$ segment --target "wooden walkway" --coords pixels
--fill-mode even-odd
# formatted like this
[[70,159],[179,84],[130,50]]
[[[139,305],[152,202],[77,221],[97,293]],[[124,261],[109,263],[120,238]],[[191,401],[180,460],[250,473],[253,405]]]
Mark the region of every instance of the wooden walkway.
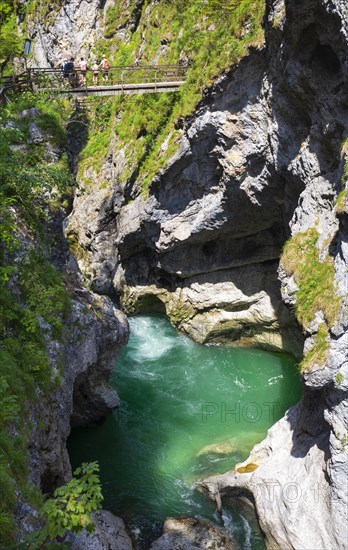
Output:
[[135,66],[111,67],[107,72],[107,78],[100,68],[97,75],[89,68],[84,75],[78,68],[64,75],[62,69],[28,68],[24,73],[2,78],[0,96],[3,102],[9,99],[11,93],[21,93],[29,90],[33,92],[45,91],[51,95],[59,95],[76,97],[95,96],[113,96],[125,94],[136,94],[170,92],[176,92],[185,82],[187,68],[179,65],[161,65],[147,66],[133,65]]
[[79,87],[61,90],[57,93],[75,97],[94,96],[115,96],[125,94],[139,94],[150,93],[173,92],[177,92],[185,80],[178,81],[160,82],[132,84],[124,84],[100,86],[93,86]]

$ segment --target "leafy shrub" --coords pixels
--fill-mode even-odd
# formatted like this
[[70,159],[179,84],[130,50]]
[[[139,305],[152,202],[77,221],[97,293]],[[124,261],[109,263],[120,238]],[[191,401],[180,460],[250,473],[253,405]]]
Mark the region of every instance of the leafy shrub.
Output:
[[83,463],[74,473],[74,477],[65,485],[55,490],[53,497],[46,501],[41,509],[40,514],[44,522],[44,528],[39,532],[34,534],[28,538],[29,542],[35,543],[35,548],[40,548],[45,546],[48,542],[53,540],[57,537],[64,537],[67,530],[80,534],[84,528],[89,532],[94,532],[94,524],[90,515],[100,508],[103,498],[99,476],[99,466],[97,462],[91,463]]

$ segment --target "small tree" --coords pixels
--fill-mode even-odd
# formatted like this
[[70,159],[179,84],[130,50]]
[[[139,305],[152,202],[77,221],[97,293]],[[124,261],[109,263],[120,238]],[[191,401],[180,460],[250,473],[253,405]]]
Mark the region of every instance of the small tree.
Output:
[[16,55],[20,55],[22,48],[17,31],[15,10],[16,8],[14,0],[0,0],[0,72],[2,72],[7,62]]
[[29,545],[35,548],[41,548],[57,537],[64,537],[67,530],[80,534],[84,528],[89,532],[94,532],[94,524],[90,515],[100,508],[103,498],[99,475],[99,466],[97,462],[83,463],[74,473],[74,477],[65,485],[56,489],[52,498],[45,502],[40,511],[40,515],[45,524],[41,531],[33,534],[28,539]]

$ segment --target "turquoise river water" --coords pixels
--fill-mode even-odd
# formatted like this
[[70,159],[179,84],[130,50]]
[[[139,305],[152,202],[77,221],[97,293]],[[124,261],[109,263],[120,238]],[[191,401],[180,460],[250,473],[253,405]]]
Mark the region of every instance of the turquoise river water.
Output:
[[200,345],[177,333],[164,316],[147,315],[130,318],[131,334],[128,345],[122,352],[112,379],[121,399],[121,408],[96,427],[74,430],[68,441],[68,447],[73,469],[84,461],[99,461],[103,485],[104,507],[123,517],[132,536],[137,550],[147,550],[152,541],[159,536],[163,520],[169,516],[199,515],[221,523],[231,532],[242,550],[260,550],[265,548],[262,536],[255,520],[248,511],[236,505],[224,508],[222,520],[215,515],[215,506],[193,488],[195,480],[214,473],[227,471],[246,458],[253,445],[263,439],[269,427],[282,416],[286,409],[299,399],[301,391],[300,381],[294,360],[288,355],[268,353],[260,350]]

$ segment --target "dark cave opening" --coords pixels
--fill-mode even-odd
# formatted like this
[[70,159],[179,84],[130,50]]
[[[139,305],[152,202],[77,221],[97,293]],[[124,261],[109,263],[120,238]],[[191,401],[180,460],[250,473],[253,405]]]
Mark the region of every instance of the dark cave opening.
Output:
[[136,308],[136,313],[155,313],[166,314],[166,310],[165,305],[156,295],[150,294],[146,294],[145,296],[141,296],[137,301]]
[[341,69],[341,65],[340,61],[338,57],[330,45],[326,44],[319,44],[315,48],[312,54],[310,62],[311,68],[314,70],[327,73],[328,75],[333,76],[339,73]]

